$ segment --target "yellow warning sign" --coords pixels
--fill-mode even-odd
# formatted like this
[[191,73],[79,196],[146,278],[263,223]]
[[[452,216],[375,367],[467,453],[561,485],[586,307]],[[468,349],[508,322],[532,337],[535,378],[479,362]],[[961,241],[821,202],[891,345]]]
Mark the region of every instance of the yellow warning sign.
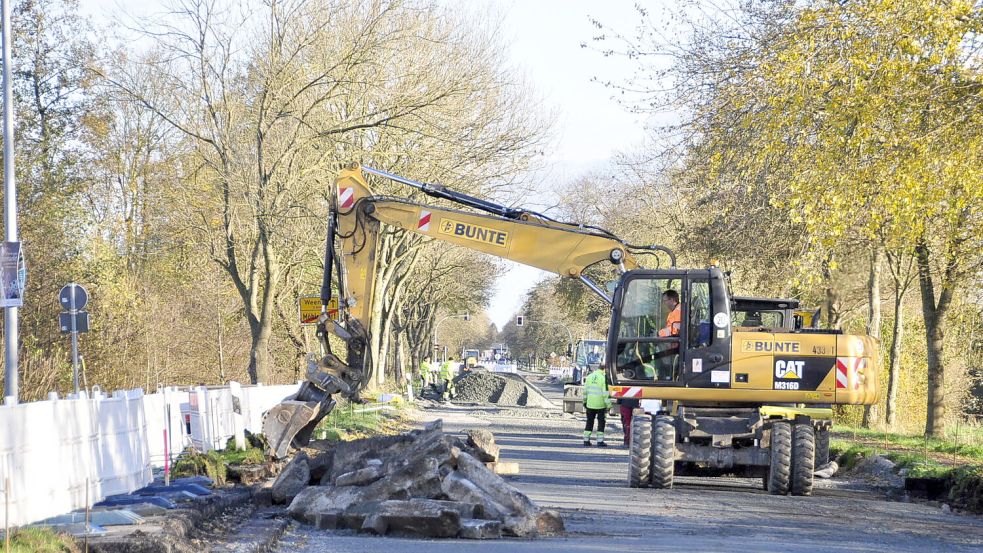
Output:
[[[309,325],[316,324],[322,312],[322,304],[319,296],[301,296],[299,300],[300,324],[305,325]],[[330,318],[337,321],[339,316],[338,302],[337,298],[332,297],[329,301],[327,312]]]

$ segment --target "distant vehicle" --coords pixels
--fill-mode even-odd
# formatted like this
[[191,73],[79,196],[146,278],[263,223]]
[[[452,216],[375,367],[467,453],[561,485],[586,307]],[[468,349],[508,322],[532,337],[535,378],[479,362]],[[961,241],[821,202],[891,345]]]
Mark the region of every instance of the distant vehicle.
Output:
[[564,411],[568,413],[583,412],[582,395],[582,383],[584,378],[594,366],[603,366],[606,360],[606,340],[585,340],[578,341],[573,358],[573,373],[571,382],[564,384]]
[[480,354],[479,350],[475,349],[465,349],[462,354],[463,365],[462,365],[465,370],[469,369],[478,365]]

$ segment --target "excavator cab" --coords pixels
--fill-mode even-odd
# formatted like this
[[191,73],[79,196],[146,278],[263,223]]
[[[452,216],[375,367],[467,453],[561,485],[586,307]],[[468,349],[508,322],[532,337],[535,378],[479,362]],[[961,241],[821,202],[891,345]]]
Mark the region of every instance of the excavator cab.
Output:
[[[731,330],[730,325],[730,304],[722,271],[715,267],[698,270],[633,270],[624,275],[612,298],[612,317],[608,340],[608,374],[612,383],[625,385],[701,387],[714,388],[727,386],[720,371],[729,371]],[[679,324],[667,325],[672,308],[670,297],[679,297]]]

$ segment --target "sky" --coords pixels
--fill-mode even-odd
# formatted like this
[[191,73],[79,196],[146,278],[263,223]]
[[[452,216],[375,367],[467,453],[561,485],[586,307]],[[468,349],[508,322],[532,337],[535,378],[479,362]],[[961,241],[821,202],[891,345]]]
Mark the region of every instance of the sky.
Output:
[[[624,33],[630,33],[638,23],[633,1],[550,0],[500,1],[489,0],[484,4],[499,7],[504,17],[504,27],[513,62],[544,100],[547,108],[557,114],[551,146],[546,152],[546,170],[534,177],[545,184],[544,191],[554,184],[562,185],[591,170],[603,169],[617,152],[630,150],[642,142],[646,130],[642,116],[630,113],[612,97],[614,92],[591,79],[625,81],[635,67],[626,60],[604,56],[595,50],[581,48],[581,43],[588,42],[600,31],[589,22],[592,17]],[[513,263],[505,263],[506,271],[496,284],[495,292],[488,309],[491,320],[500,328],[517,313],[525,293],[549,273]],[[535,198],[531,203],[547,203],[544,198]]]
[[[627,34],[634,30],[638,20],[633,0],[439,0],[456,9],[471,9],[477,14],[498,13],[503,20],[501,41],[508,47],[512,64],[524,76],[536,95],[543,100],[543,108],[556,116],[549,147],[544,151],[544,169],[529,177],[540,184],[540,193],[522,204],[537,209],[550,203],[548,191],[592,170],[603,169],[618,152],[629,150],[641,144],[645,133],[643,117],[629,112],[613,98],[613,91],[591,80],[622,82],[630,76],[634,67],[628,60],[604,56],[595,50],[580,47],[601,31],[591,24],[590,18],[598,19],[608,26]],[[524,294],[548,273],[536,269],[506,262],[504,273],[498,281],[488,309],[491,320],[500,328],[514,316],[521,305]],[[81,10],[99,25],[110,21],[121,4],[130,14],[145,15],[157,12],[164,3],[160,0],[144,0],[136,4],[117,0],[81,0]]]

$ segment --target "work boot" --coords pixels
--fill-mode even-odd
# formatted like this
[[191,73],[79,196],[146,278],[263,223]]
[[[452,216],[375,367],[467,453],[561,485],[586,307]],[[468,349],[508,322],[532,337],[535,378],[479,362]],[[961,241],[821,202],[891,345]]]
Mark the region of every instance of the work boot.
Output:
[[599,441],[597,445],[599,447],[608,447],[608,445],[603,441]]
[[590,447],[592,444],[590,440],[584,440],[583,444],[584,444],[585,447]]

